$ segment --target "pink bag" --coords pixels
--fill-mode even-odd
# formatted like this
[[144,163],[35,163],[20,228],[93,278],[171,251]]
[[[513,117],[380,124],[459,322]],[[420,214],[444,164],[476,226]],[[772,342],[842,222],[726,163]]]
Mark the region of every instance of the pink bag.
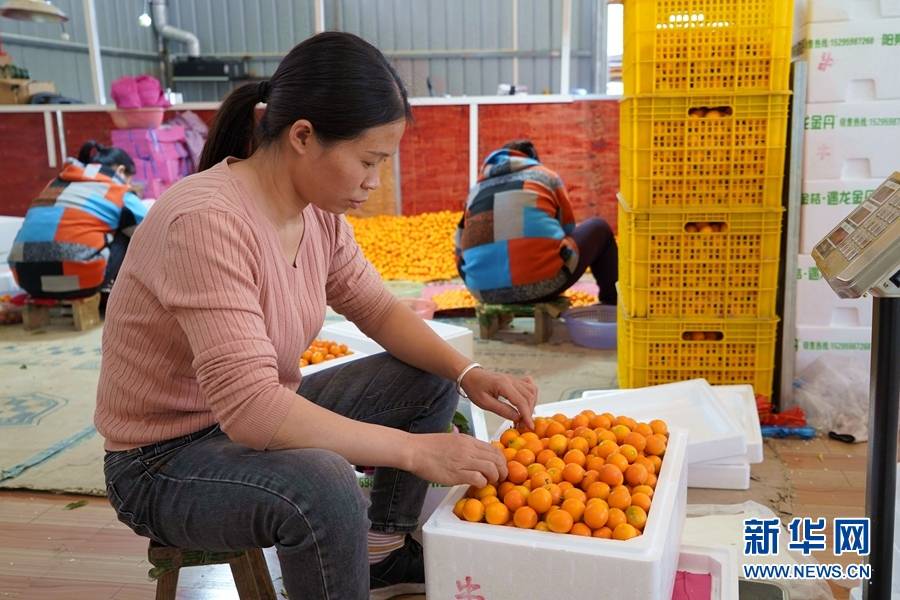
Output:
[[111,86],[111,96],[119,109],[132,109],[148,107],[162,107],[166,108],[170,106],[163,93],[160,83],[155,77],[147,75],[135,76],[124,76],[113,82]]

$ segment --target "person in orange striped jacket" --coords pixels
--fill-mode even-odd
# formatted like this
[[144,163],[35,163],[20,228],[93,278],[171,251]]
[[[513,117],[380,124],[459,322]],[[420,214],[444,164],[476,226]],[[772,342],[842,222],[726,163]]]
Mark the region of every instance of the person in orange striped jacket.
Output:
[[128,186],[136,168],[130,156],[118,147],[106,147],[92,141],[83,145],[77,159],[69,158],[62,172],[34,199],[14,242],[7,261],[18,285],[34,298],[66,299],[88,296],[110,288],[123,261],[130,236],[148,210]]
[[617,301],[615,285],[618,275],[617,245],[609,224],[601,218],[592,218],[576,225],[573,211],[562,180],[557,174],[540,163],[536,149],[530,140],[514,140],[489,155],[483,164],[478,182],[469,193],[464,214],[456,234],[456,259],[460,274],[471,293],[483,303],[528,303],[554,298],[577,282],[589,266],[599,288],[599,301],[604,304],[615,305]]

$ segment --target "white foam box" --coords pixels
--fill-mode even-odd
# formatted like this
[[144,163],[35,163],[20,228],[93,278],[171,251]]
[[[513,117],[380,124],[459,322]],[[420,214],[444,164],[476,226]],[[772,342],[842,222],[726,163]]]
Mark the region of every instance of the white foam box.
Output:
[[[452,513],[454,503],[466,493],[467,486],[454,487],[423,527],[427,597],[432,598],[455,598],[465,589],[486,599],[529,598],[565,598],[569,600],[595,600],[600,597],[634,598],[644,600],[670,600],[679,560],[679,549],[686,504],[686,468],[687,432],[672,428],[665,458],[660,472],[654,500],[643,535],[626,541],[582,537],[463,521]],[[578,400],[578,410],[601,408],[602,399]],[[553,412],[560,412],[555,404],[540,405]],[[571,587],[561,592],[561,582],[571,582]],[[574,406],[569,404],[564,411],[568,414]]]
[[866,102],[896,99],[900,98],[900,70],[885,67],[895,64],[900,58],[900,18],[877,18],[870,20],[859,20],[839,22],[815,23],[806,25],[803,46],[804,57],[808,64],[807,103],[854,102]]
[[811,255],[798,255],[796,299],[796,322],[800,325],[839,327],[871,327],[873,303],[870,296],[853,299],[840,298],[832,289],[822,275]]
[[900,17],[900,0],[806,0],[804,23],[814,23],[842,21],[867,21],[884,17]]
[[[744,490],[749,488],[750,478],[750,464],[756,464],[763,461],[763,444],[755,397],[752,386],[746,385],[733,385],[729,386],[711,386],[720,406],[729,412],[733,420],[741,425],[746,449],[745,453],[733,456],[726,456],[706,461],[689,461],[688,474],[688,488],[695,488]],[[708,411],[697,421],[695,416],[677,411],[675,425],[689,430],[689,439],[700,438],[706,435]],[[586,391],[582,397],[607,397],[618,392],[616,390]]]
[[[342,321],[326,324],[322,329],[320,337],[335,340],[368,353],[374,354],[385,350],[373,340],[365,335],[355,324],[349,321]],[[431,320],[425,320],[426,324],[445,341],[462,354],[471,359],[474,357],[474,337],[472,331],[467,328]]]
[[865,201],[883,181],[879,179],[862,179],[848,180],[834,179],[832,180],[806,180],[802,182],[800,224],[800,254],[811,254],[815,246],[854,209]]
[[808,104],[804,125],[804,155],[803,178],[807,180],[861,179],[885,179],[897,169],[896,157],[900,148],[900,99],[877,102],[851,102]]
[[796,349],[795,362],[795,369],[798,374],[813,361],[827,353],[839,356],[861,357],[868,361],[871,351],[871,327],[845,327],[801,326],[796,327],[795,345]]
[[680,549],[678,571],[700,574],[710,574],[712,586],[710,600],[739,600],[739,576],[737,566],[738,561],[735,548],[723,545],[699,545],[683,544]]

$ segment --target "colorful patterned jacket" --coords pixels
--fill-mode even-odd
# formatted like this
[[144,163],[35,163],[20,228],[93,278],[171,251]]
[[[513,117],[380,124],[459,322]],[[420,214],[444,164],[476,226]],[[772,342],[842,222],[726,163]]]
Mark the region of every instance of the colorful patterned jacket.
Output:
[[490,303],[511,302],[530,302],[558,292],[578,263],[578,248],[571,236],[575,224],[573,212],[563,183],[558,175],[537,161],[516,150],[503,149],[494,152],[485,159],[478,182],[469,193],[464,216],[456,233],[456,256],[459,272],[469,290],[481,301]]
[[96,164],[85,165],[74,159],[69,159],[63,170],[34,200],[14,241],[8,260],[12,271],[19,285],[24,288],[23,278],[38,279],[30,282],[28,289],[40,289],[45,292],[72,292],[97,288],[103,283],[107,260],[102,251],[107,247],[107,236],[118,231],[128,234],[143,220],[147,210],[138,197],[130,191],[128,185],[110,169]]

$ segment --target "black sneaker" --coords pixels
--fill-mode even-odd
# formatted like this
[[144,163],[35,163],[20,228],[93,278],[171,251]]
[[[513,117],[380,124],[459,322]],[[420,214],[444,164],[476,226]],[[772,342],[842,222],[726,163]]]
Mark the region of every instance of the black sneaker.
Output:
[[411,536],[407,534],[405,540],[404,546],[390,553],[384,560],[370,566],[370,600],[384,600],[405,594],[425,594],[425,581],[423,547]]

